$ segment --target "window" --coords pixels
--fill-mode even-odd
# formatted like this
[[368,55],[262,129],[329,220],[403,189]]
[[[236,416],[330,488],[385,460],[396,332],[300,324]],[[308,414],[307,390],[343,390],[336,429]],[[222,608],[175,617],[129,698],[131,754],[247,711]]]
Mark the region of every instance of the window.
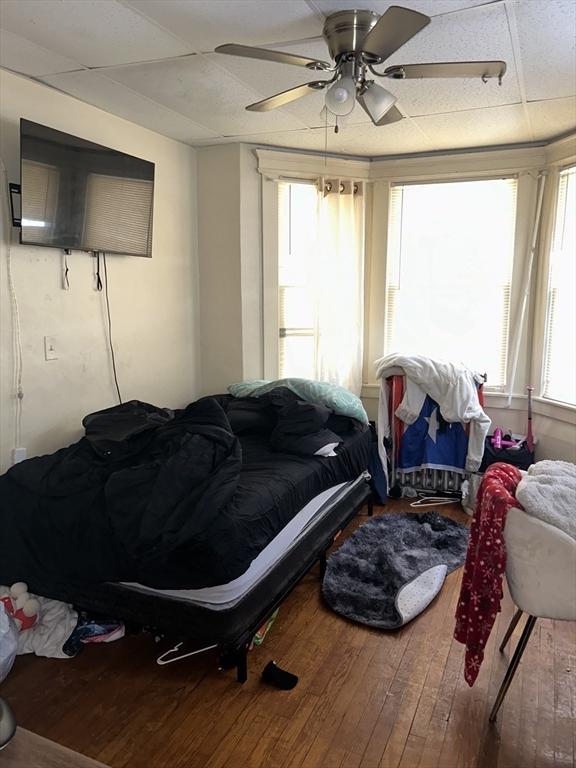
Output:
[[576,165],[560,172],[557,203],[549,270],[546,321],[543,390],[544,397],[570,404],[576,405],[576,206]]
[[488,386],[500,387],[506,385],[510,301],[516,210],[516,178],[422,184],[400,184],[392,187],[389,224],[385,321],[385,353],[418,354],[464,364],[477,371],[488,374]]
[[279,237],[278,260],[279,286],[279,378],[291,377],[314,378],[316,366],[314,302],[312,289],[313,253],[317,236],[318,219],[317,212],[317,190],[315,185],[302,183],[280,183],[279,188],[279,218],[278,227]]

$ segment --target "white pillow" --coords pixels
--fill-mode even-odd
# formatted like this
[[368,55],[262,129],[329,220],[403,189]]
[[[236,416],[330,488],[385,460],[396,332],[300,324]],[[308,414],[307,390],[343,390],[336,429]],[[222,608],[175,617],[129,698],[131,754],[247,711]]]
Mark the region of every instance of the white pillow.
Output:
[[334,449],[340,444],[337,442],[333,442],[327,444],[323,446],[314,453],[314,455],[325,457],[332,457],[337,455]]

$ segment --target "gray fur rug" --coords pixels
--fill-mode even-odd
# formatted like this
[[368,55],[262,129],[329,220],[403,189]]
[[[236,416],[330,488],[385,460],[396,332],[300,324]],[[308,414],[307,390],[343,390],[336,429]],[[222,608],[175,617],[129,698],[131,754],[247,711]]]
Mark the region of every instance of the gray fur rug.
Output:
[[411,583],[415,585],[420,581],[422,590],[426,581],[425,572],[438,575],[437,586],[428,601],[422,604],[421,610],[430,602],[440,588],[446,573],[453,571],[464,563],[468,539],[467,527],[433,511],[422,513],[391,514],[372,518],[358,528],[328,560],[323,586],[323,596],[332,609],[349,619],[379,628],[392,629],[402,626],[407,620],[398,610],[397,599],[401,590]]

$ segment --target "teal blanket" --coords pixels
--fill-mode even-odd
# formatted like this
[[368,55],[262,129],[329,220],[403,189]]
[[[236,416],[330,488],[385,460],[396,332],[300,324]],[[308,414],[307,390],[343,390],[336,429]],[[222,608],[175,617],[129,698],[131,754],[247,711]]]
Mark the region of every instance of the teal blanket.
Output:
[[254,380],[233,384],[228,387],[229,393],[235,397],[258,397],[267,393],[278,387],[286,387],[296,394],[301,400],[330,408],[334,413],[356,419],[362,423],[368,424],[368,417],[360,399],[350,391],[340,386],[318,381],[299,378],[286,378],[274,381]]

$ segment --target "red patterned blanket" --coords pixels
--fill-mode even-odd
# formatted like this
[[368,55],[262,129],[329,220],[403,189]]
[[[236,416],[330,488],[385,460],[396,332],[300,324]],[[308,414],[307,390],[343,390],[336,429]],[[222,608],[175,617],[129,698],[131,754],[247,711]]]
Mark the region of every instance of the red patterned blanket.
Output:
[[456,616],[455,638],[466,646],[465,665],[465,679],[471,687],[475,683],[484,655],[484,650],[500,606],[503,594],[502,585],[506,562],[506,552],[503,534],[507,510],[510,506],[522,508],[513,495],[522,476],[515,466],[503,463],[495,463],[488,468],[482,480],[478,494],[477,503],[471,527],[466,560]]

